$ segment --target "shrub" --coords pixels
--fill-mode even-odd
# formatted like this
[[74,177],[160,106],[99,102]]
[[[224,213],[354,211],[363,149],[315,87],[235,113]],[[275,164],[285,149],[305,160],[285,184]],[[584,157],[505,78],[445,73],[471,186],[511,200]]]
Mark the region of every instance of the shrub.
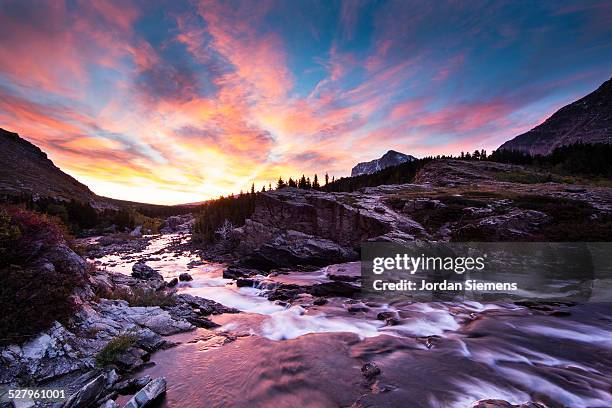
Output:
[[172,293],[164,291],[157,291],[150,289],[135,288],[129,289],[119,288],[111,292],[107,292],[102,289],[96,292],[96,295],[101,298],[120,300],[126,300],[131,307],[172,306],[176,304],[176,300],[174,298]]
[[4,209],[0,209],[0,262],[8,259],[9,255],[13,250],[15,241],[19,239],[21,235],[19,228],[12,222],[12,218]]
[[0,259],[0,307],[2,313],[0,319],[0,344],[20,343],[50,327],[54,321],[66,322],[73,315],[76,308],[72,295],[77,287],[83,284],[83,276],[64,270],[60,263],[47,267],[41,267],[34,264],[44,252],[65,241],[64,230],[49,217],[20,209],[1,209],[0,214],[0,250],[2,254]]
[[21,209],[7,209],[3,210],[5,227],[15,232],[9,240],[7,235],[2,245],[5,255],[0,261],[0,267],[12,264],[21,265],[25,265],[41,252],[55,246],[61,242],[67,242],[67,233],[64,227],[59,223],[48,216]]
[[104,367],[115,363],[119,357],[130,349],[136,343],[137,339],[134,335],[127,333],[117,336],[109,341],[106,345],[96,356],[96,361],[98,365]]

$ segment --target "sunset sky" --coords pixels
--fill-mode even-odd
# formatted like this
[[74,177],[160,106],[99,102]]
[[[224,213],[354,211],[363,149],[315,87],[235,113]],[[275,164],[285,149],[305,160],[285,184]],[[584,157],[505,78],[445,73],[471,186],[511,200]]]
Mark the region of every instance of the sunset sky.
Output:
[[199,201],[273,182],[280,176],[320,175],[348,176],[353,165],[393,149],[418,156],[495,148],[504,141],[535,126],[560,107],[592,91],[612,75],[612,1],[527,1],[497,2],[465,1],[265,1],[224,2],[168,1],[0,1],[0,127],[17,132],[46,151],[55,164],[101,195],[143,202],[178,203]]

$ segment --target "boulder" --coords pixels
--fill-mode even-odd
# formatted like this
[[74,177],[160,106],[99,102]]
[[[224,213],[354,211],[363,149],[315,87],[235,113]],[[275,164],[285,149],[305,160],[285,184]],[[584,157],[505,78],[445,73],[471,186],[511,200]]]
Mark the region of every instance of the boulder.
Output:
[[378,313],[376,318],[379,320],[381,320],[385,321],[389,319],[397,318],[397,313],[392,311],[383,311],[385,312],[380,312]]
[[346,262],[358,259],[358,253],[351,247],[341,245],[330,240],[302,233],[297,231],[290,230],[280,234],[276,238],[264,244],[242,260],[242,264],[249,267],[266,271],[275,268],[280,268],[291,267],[297,265],[306,265],[325,266],[330,264]]
[[193,279],[193,277],[188,273],[181,273],[178,279],[181,281],[192,281]]
[[138,238],[142,237],[142,226],[137,226],[129,234],[131,237]]
[[146,351],[151,352],[155,351],[167,345],[168,342],[160,335],[147,328],[143,328],[133,333],[136,338],[136,346]]
[[100,374],[87,383],[81,388],[69,397],[64,404],[62,408],[85,408],[91,406],[97,399],[105,389],[107,380],[106,375]]
[[118,367],[124,371],[129,372],[141,367],[149,357],[149,353],[146,351],[136,347],[132,347],[120,355],[116,357],[115,362]]
[[118,383],[114,386],[114,390],[118,391],[119,393],[126,394],[134,393],[138,391],[148,384],[152,380],[150,375],[146,375],[139,378],[132,378]]
[[191,308],[198,309],[201,314],[206,315],[214,314],[231,313],[236,313],[240,312],[236,309],[227,307],[221,304],[211,300],[192,295],[186,294],[181,294],[176,296],[177,303],[181,304],[185,304],[191,307]]
[[366,313],[370,310],[367,306],[361,305],[352,305],[347,308],[347,311],[352,314],[359,313]]
[[260,273],[260,271],[252,268],[247,268],[234,265],[227,267],[223,272],[223,279],[236,279],[254,276]]
[[186,321],[173,319],[167,311],[160,311],[160,313],[151,314],[139,316],[135,316],[135,321],[142,326],[146,327],[158,334],[165,336],[191,330],[194,328],[191,324]]
[[322,297],[318,297],[313,300],[313,305],[320,306],[324,305],[329,302],[328,301],[327,299]]
[[162,275],[149,266],[143,261],[139,261],[133,265],[131,274],[134,278],[146,280],[163,280]]
[[166,392],[166,380],[164,377],[160,377],[150,381],[150,382],[133,396],[123,408],[139,408],[147,406],[161,396]]
[[239,287],[254,287],[257,281],[253,279],[245,278],[240,278],[236,280],[236,286]]
[[336,281],[326,282],[308,287],[307,292],[317,297],[332,297],[336,296],[341,297],[351,297],[360,291],[360,288],[349,283]]
[[167,286],[171,288],[176,286],[178,283],[180,281],[176,278],[174,278],[170,280],[167,284]]

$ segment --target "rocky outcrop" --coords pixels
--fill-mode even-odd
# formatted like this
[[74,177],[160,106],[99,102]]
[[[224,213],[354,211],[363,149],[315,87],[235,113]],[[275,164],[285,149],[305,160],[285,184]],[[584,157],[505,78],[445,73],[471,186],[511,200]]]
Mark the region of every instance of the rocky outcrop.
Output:
[[575,186],[559,183],[525,184],[503,181],[508,173],[530,178],[535,170],[522,166],[482,161],[434,160],[423,167],[412,184],[370,187],[351,193],[335,193],[287,188],[258,195],[255,210],[244,226],[233,230],[237,256],[241,260],[223,272],[226,278],[244,278],[274,269],[303,265],[324,266],[358,259],[361,243],[368,240],[401,243],[417,239],[502,241],[562,239],[562,229],[569,228],[566,208],[573,207],[591,215],[585,222],[593,222],[598,240],[605,229],[605,221],[612,211],[612,193],[610,189],[586,186]]
[[[124,385],[116,385],[124,375],[148,363],[151,352],[174,345],[165,336],[192,330],[196,327],[212,327],[216,326],[205,317],[213,314],[238,312],[212,301],[189,295],[177,295],[165,287],[162,276],[142,262],[135,266],[134,271],[138,278],[93,268],[62,242],[40,253],[34,267],[50,269],[62,267],[62,271],[84,275],[83,283],[73,295],[78,303],[77,311],[68,322],[55,322],[52,327],[21,343],[0,347],[0,384],[18,386],[44,384],[49,387],[60,386],[68,391],[69,399],[65,406],[74,408],[105,405],[114,406],[111,398]],[[165,388],[159,379],[149,383],[133,402],[139,406],[144,406],[161,394]],[[155,294],[152,298],[142,298],[149,303],[157,296],[164,302],[160,306],[132,306],[123,297],[132,302],[139,302],[142,295]],[[124,341],[121,349],[112,348],[111,357],[102,357],[108,346],[119,339]],[[140,383],[129,384],[134,391],[145,385]]]
[[385,240],[410,240],[424,231],[421,226],[411,220],[389,210],[381,200],[384,194],[372,188],[366,193],[327,193],[319,191],[286,188],[281,190],[266,193],[259,195],[254,213],[246,221],[244,226],[233,230],[234,239],[239,242],[237,253],[242,257],[241,266],[267,270],[271,268],[298,265],[328,265],[357,259],[361,242],[375,238]]
[[360,163],[353,167],[351,173],[351,177],[367,174],[371,174],[391,166],[394,166],[417,159],[415,157],[391,150],[388,150],[381,158],[366,162]]
[[533,129],[510,140],[501,145],[499,149],[520,151],[534,155],[538,154],[543,155],[549,154],[557,147],[579,143],[612,143],[612,78],[602,84],[598,89],[586,96],[560,109],[543,123]]
[[[476,237],[480,236],[489,241],[504,241],[527,240],[532,237],[532,233],[538,230],[541,225],[551,220],[551,217],[546,214],[539,211],[519,209],[515,208],[503,214],[484,217],[466,225],[458,227],[455,232],[456,236],[467,235],[471,237]],[[481,210],[481,214],[488,214],[483,212]]]
[[195,218],[190,214],[185,214],[187,215],[172,216],[165,219],[164,224],[160,230],[161,234],[180,233],[187,233],[191,231],[195,223]]

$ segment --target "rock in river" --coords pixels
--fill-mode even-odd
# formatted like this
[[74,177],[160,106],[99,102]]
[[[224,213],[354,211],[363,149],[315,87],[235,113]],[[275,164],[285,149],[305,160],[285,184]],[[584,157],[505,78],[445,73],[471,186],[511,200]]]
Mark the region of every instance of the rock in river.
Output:
[[138,279],[151,280],[163,280],[163,277],[159,273],[142,261],[139,261],[133,265],[132,270],[132,276]]
[[193,280],[192,276],[188,273],[181,273],[179,276],[179,280],[182,281],[191,281]]
[[139,408],[144,407],[148,405],[166,392],[166,380],[163,376],[155,379],[151,381],[143,388],[131,398],[129,402],[123,408]]

